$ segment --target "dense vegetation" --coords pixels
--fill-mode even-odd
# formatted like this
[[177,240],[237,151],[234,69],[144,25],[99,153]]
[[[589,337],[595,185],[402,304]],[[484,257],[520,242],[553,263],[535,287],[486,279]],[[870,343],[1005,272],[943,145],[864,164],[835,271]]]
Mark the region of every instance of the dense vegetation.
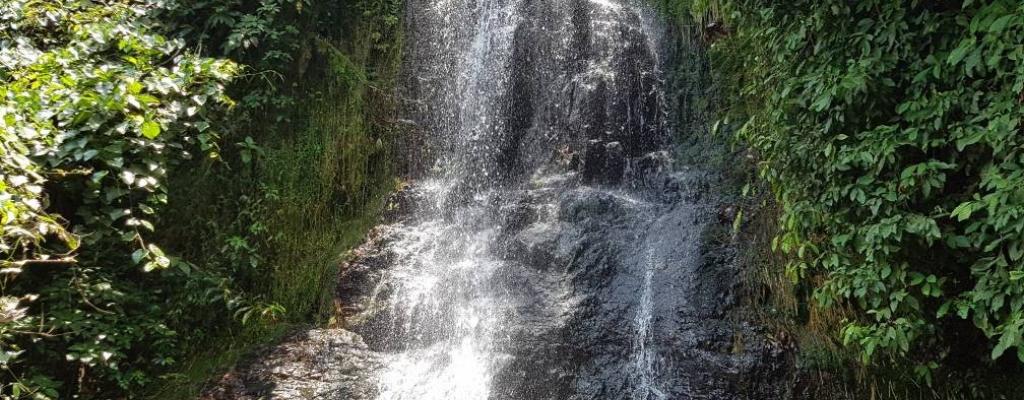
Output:
[[360,1],[318,6],[304,0],[210,1],[117,0],[102,2],[75,0],[13,0],[0,2],[0,203],[0,398],[116,398],[144,396],[161,382],[174,382],[178,389],[156,397],[189,396],[181,384],[193,377],[175,371],[204,373],[193,355],[215,343],[229,349],[239,336],[264,337],[280,322],[303,322],[322,315],[333,263],[368,223],[355,217],[390,188],[385,121],[390,106],[384,93],[397,61],[397,1]]
[[1001,365],[1017,368],[1024,359],[1024,134],[1024,5],[1018,1],[821,1],[711,0],[666,2],[670,11],[695,16],[710,47],[710,57],[722,103],[719,131],[732,132],[750,153],[779,206],[779,229],[773,247],[787,256],[786,272],[799,289],[808,288],[819,306],[855,310],[834,334],[866,364],[898,366],[914,372],[920,382],[930,384],[934,373],[946,365]]

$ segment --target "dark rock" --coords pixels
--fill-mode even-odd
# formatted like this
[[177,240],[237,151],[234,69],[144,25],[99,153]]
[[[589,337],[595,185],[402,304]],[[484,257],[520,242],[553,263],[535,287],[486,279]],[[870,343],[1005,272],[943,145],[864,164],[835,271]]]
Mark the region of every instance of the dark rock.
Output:
[[580,176],[583,183],[588,184],[596,182],[600,182],[604,175],[604,168],[606,164],[606,160],[605,147],[600,140],[590,140],[584,152]]
[[614,185],[622,182],[627,162],[624,150],[621,144],[617,142],[603,142],[599,140],[590,140],[583,156],[583,162],[580,176],[584,184]]
[[626,156],[623,146],[618,142],[605,143],[605,149],[604,153],[606,157],[605,166],[605,171],[606,183],[614,185],[621,183],[626,166]]

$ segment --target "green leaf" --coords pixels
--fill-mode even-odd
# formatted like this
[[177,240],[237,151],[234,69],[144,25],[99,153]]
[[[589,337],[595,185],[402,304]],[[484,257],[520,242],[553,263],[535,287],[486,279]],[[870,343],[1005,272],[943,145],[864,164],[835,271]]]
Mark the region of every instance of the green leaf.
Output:
[[145,121],[141,126],[141,132],[143,136],[149,139],[154,139],[160,135],[161,131],[160,125],[154,121]]
[[7,366],[10,362],[18,357],[24,351],[0,351],[0,366]]
[[138,101],[139,101],[143,104],[148,105],[152,105],[159,104],[160,100],[156,97],[151,95],[146,94],[142,94],[137,96]]
[[954,65],[958,64],[974,47],[974,40],[963,40],[957,48],[952,51],[947,60],[948,64]]
[[134,81],[130,83],[129,83],[127,87],[129,93],[134,94],[138,94],[142,91],[143,87],[143,86],[140,82]]
[[734,235],[739,233],[742,226],[743,220],[743,210],[739,210],[736,215],[732,224],[732,228],[733,232]]
[[1015,241],[1010,243],[1008,251],[1010,257],[1012,261],[1017,261],[1024,257],[1024,246],[1019,241]]
[[1000,358],[1005,352],[1009,348],[1014,345],[1017,338],[1009,332],[1004,332],[1001,336],[999,342],[993,349],[990,357],[994,360]]
[[973,202],[965,202],[956,207],[953,211],[950,216],[957,219],[958,221],[962,222],[969,219],[973,211]]
[[158,257],[164,257],[165,255],[163,251],[157,246],[153,244],[149,244],[147,247],[149,251]]
[[1002,32],[1013,18],[1019,18],[1020,16],[1014,13],[1010,13],[993,22],[989,28],[989,32],[993,33],[997,33]]
[[149,253],[148,252],[147,250],[143,249],[138,249],[134,252],[133,252],[131,256],[134,263],[137,264],[143,259],[147,257]]

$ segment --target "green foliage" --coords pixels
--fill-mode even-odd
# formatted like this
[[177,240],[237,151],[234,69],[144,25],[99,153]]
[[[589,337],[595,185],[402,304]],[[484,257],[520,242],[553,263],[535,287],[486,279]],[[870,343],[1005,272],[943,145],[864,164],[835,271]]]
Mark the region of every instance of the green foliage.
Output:
[[770,183],[783,210],[774,247],[791,257],[787,270],[793,280],[816,286],[815,297],[823,306],[841,302],[861,310],[861,317],[847,322],[840,335],[845,343],[858,349],[864,362],[911,359],[919,376],[930,382],[931,372],[952,352],[970,353],[973,345],[959,320],[967,320],[987,342],[992,360],[1011,353],[1024,362],[1024,158],[1021,120],[1024,110],[1024,5],[1016,1],[888,2],[725,0],[693,8],[701,19],[723,19],[728,33],[710,47],[721,91],[728,97],[726,122],[733,121],[739,138],[758,152],[762,177]]
[[[151,394],[153,398],[193,398],[209,375],[230,365],[245,348],[275,338],[285,325],[327,320],[333,310],[332,298],[339,259],[344,252],[362,242],[368,229],[376,223],[383,195],[394,189],[391,152],[394,100],[389,96],[400,58],[400,37],[397,22],[399,0],[305,4],[282,2],[278,14],[264,14],[274,19],[272,29],[298,33],[262,36],[257,47],[235,50],[233,57],[247,61],[248,72],[230,89],[240,101],[231,116],[232,129],[224,131],[225,145],[218,160],[195,160],[171,171],[169,206],[164,217],[181,223],[160,231],[171,251],[231,278],[232,287],[243,290],[252,302],[262,305],[255,309],[239,308],[238,319],[255,318],[271,306],[277,306],[274,316],[246,325],[217,318],[217,310],[205,308],[204,316],[188,320],[193,333],[191,356]],[[202,20],[216,14],[212,5],[227,4],[236,7],[217,12],[248,12],[251,3],[222,1],[188,9],[186,20]],[[189,34],[190,40],[211,43],[203,48],[213,49],[234,31],[207,27],[204,35]],[[280,51],[289,54],[288,62],[278,62],[265,56]]]
[[253,123],[253,112],[269,108],[282,109],[295,106],[296,98],[287,94],[283,84],[286,76],[295,66],[302,54],[303,29],[302,22],[312,16],[309,0],[267,0],[253,1],[231,0],[203,0],[189,3],[167,10],[168,18],[175,21],[184,21],[178,33],[190,42],[199,43],[208,51],[219,56],[228,57],[246,65],[249,71],[236,86],[241,107],[231,118],[237,123]]
[[165,290],[179,284],[196,284],[209,279],[189,273],[190,265],[165,253],[154,240],[158,213],[167,200],[166,171],[185,158],[215,154],[217,138],[212,122],[231,104],[224,87],[239,69],[231,61],[202,57],[188,50],[183,42],[163,36],[152,10],[165,4],[146,1],[104,2],[14,0],[0,4],[0,129],[2,137],[0,198],[4,210],[0,248],[0,297],[4,308],[0,317],[0,349],[5,377],[0,392],[7,397],[56,398],[58,393],[103,396],[110,390],[124,390],[144,385],[150,378],[143,372],[174,363],[175,334],[165,320],[174,307],[162,299]]
[[[393,108],[385,93],[372,88],[387,88],[398,64],[397,17],[401,2],[384,0],[314,6],[307,0],[214,0],[187,2],[152,0],[76,1],[13,0],[0,3],[0,207],[0,398],[126,398],[153,391],[154,381],[180,383],[179,376],[202,380],[204,376],[176,373],[201,365],[208,374],[216,363],[199,360],[191,354],[211,354],[210,342],[237,336],[253,344],[282,332],[276,321],[305,322],[327,310],[334,265],[343,250],[357,243],[374,220],[376,201],[391,188],[386,110]],[[230,359],[242,349],[227,345],[210,360]],[[178,396],[195,395],[193,387],[170,390]]]

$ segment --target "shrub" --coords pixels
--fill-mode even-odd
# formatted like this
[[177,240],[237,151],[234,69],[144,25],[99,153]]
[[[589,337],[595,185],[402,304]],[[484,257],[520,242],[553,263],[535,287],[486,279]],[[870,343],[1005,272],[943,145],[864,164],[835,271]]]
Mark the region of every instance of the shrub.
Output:
[[[858,349],[865,363],[885,358],[914,361],[920,375],[930,380],[930,372],[959,345],[963,354],[972,351],[971,335],[984,336],[992,360],[1013,353],[1024,362],[1024,139],[1020,120],[1024,114],[1024,5],[1017,1],[812,1],[724,0],[691,4],[694,14],[710,29],[712,61],[727,105],[725,122],[737,127],[737,137],[757,152],[762,177],[769,182],[782,209],[780,232],[773,245],[791,257],[786,272],[795,280],[815,287],[815,297],[822,306],[842,302],[860,309],[862,317],[847,323],[840,334],[845,343]],[[961,329],[963,322],[967,321],[976,334]]]
[[223,90],[238,68],[230,61],[201,57],[188,50],[181,41],[162,36],[153,14],[164,2],[121,0],[101,3],[69,0],[13,0],[0,3],[0,205],[3,209],[0,248],[0,363],[6,376],[0,389],[3,396],[49,398],[74,391],[99,397],[112,387],[129,388],[147,383],[146,371],[174,363],[175,334],[164,317],[176,307],[166,299],[166,289],[191,282],[206,282],[205,288],[216,288],[216,280],[165,254],[159,245],[149,240],[156,227],[155,213],[166,203],[165,170],[180,160],[216,153],[217,136],[210,123],[230,102]]

